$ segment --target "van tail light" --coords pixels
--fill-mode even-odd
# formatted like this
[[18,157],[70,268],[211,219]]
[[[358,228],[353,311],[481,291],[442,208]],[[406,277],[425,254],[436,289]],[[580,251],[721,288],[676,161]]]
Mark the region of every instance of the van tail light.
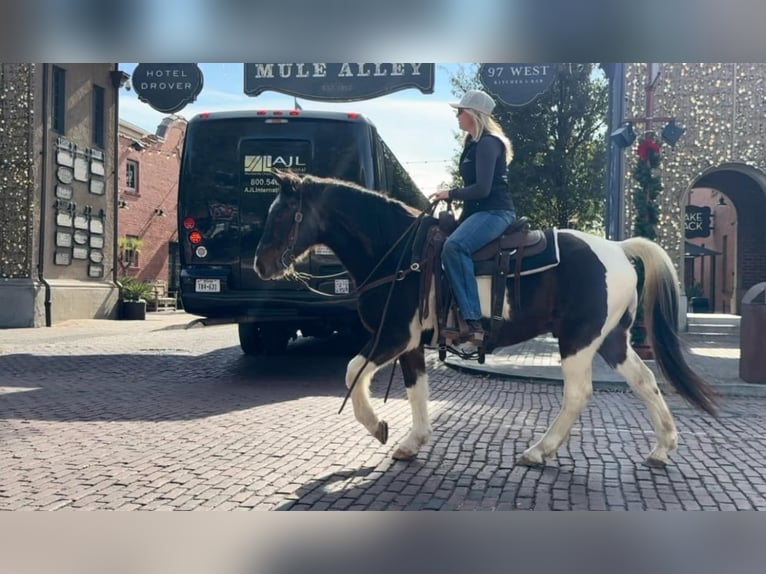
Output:
[[194,231],[190,232],[188,237],[191,244],[196,245],[202,242],[203,238],[202,233],[196,230]]
[[190,230],[188,229],[193,229],[196,225],[196,223],[193,217],[186,217],[185,219],[184,217],[182,224],[185,229]]

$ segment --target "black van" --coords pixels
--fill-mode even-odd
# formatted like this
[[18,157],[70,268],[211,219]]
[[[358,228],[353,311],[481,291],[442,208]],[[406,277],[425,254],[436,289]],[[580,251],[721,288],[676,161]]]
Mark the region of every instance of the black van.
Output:
[[270,172],[273,167],[348,180],[385,193],[423,210],[429,204],[368,119],[360,114],[295,110],[258,110],[241,112],[202,113],[189,121],[184,143],[178,192],[178,221],[180,256],[180,294],[185,310],[214,322],[238,322],[241,348],[247,354],[280,353],[299,330],[303,336],[325,336],[335,332],[354,332],[359,329],[353,282],[332,252],[323,246],[314,249],[296,268],[312,276],[303,282],[292,280],[262,281],[253,270],[253,258],[271,204],[279,187]]

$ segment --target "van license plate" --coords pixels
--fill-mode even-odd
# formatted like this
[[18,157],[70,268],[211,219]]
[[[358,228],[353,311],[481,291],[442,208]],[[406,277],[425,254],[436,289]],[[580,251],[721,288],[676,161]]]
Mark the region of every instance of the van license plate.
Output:
[[196,279],[195,286],[195,292],[220,292],[220,279]]
[[337,294],[349,294],[349,279],[336,279],[334,283],[334,292]]

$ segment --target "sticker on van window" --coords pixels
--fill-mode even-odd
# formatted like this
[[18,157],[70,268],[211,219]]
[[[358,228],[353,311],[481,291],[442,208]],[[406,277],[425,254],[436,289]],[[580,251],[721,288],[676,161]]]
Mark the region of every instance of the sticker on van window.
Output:
[[246,174],[265,173],[271,172],[272,168],[285,169],[290,169],[296,171],[305,171],[307,166],[305,162],[297,155],[244,155],[244,171]]
[[244,155],[244,173],[246,177],[251,176],[243,189],[243,193],[274,192],[278,191],[278,184],[275,178],[271,174],[272,168],[283,169],[289,170],[300,173],[305,173],[307,167],[299,155]]
[[279,191],[279,184],[272,174],[273,169],[286,170],[302,174],[307,173],[311,162],[311,149],[309,141],[292,139],[255,139],[243,141],[240,148],[241,152],[240,158],[242,190],[244,194],[259,193],[275,193]]

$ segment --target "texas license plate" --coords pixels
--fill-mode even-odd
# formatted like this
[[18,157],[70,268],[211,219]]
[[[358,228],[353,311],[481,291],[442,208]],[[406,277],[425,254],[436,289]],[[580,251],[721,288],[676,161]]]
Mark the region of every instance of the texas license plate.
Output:
[[195,284],[195,292],[220,292],[220,279],[196,279]]

